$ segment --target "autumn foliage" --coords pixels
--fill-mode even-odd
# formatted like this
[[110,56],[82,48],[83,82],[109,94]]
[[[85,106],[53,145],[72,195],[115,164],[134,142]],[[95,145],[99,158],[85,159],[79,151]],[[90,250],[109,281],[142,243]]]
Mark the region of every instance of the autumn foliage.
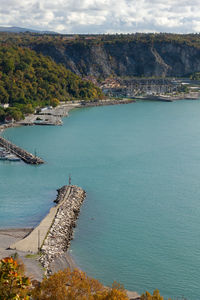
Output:
[[160,295],[159,290],[156,289],[153,293],[153,295],[152,295],[148,292],[147,292],[141,296],[141,300],[163,300],[165,299],[161,296]]
[[128,299],[127,295],[121,286],[114,284],[112,288],[110,289],[105,288],[100,282],[92,278],[88,277],[85,273],[78,270],[71,271],[67,268],[66,270],[57,272],[48,278],[44,279],[41,284],[34,289],[32,293],[33,299],[38,300],[52,300],[56,299],[63,300],[108,300],[106,299],[115,300],[124,300]]
[[108,300],[124,300],[128,299],[123,287],[116,283],[113,284],[112,288],[105,288],[98,280],[88,277],[85,273],[78,270],[71,271],[67,269],[63,271],[59,271],[48,278],[44,278],[41,283],[37,282],[37,284],[32,284],[29,278],[24,275],[24,270],[22,265],[11,257],[8,257],[0,260],[0,300],[30,300],[28,299],[36,300]]
[[[88,277],[87,274],[77,269],[73,271],[69,269],[55,273],[51,276],[43,279],[41,283],[35,280],[31,282],[29,278],[24,275],[24,266],[19,260],[15,260],[11,256],[0,260],[0,300],[73,300],[127,300],[129,299],[123,287],[114,281],[112,288],[104,287],[98,280]],[[152,295],[148,292],[143,294],[140,299],[143,300],[165,300],[160,294],[158,290],[155,290]]]
[[19,263],[17,261],[10,257],[3,258],[5,259],[0,260],[0,299],[5,300],[26,300],[30,299],[28,294],[29,294],[30,281],[29,278],[24,276],[23,273],[23,269]]

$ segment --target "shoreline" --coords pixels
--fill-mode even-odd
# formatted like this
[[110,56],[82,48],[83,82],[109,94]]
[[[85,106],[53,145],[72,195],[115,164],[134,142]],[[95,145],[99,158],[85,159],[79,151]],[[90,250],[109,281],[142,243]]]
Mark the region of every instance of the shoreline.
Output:
[[53,201],[57,204],[50,208],[49,212],[35,228],[31,231],[22,239],[9,245],[9,249],[19,251],[27,252],[33,254],[40,253],[39,261],[45,269],[48,275],[52,273],[51,263],[53,263],[60,259],[68,250],[70,246],[71,241],[73,237],[74,228],[76,227],[76,222],[78,218],[82,204],[86,196],[85,191],[81,188],[74,185],[66,185],[57,190],[58,192],[57,198]]
[[[36,263],[35,258],[42,269],[39,278],[37,273],[35,279],[40,280],[45,274],[44,270],[50,269],[49,273],[53,273],[68,267],[72,270],[76,268],[80,269],[74,260],[70,253],[70,243],[73,237],[73,232],[80,210],[82,204],[86,194],[84,190],[76,186],[64,186],[57,190],[58,194],[55,200],[52,200],[55,204],[37,226],[33,228],[26,227],[20,228],[7,228],[9,227],[0,228],[0,259],[15,253],[19,253],[19,256],[26,265],[27,261],[25,259],[27,255],[29,259],[33,259],[33,263]],[[56,241],[54,236],[53,239],[54,245],[48,247],[48,240],[52,235],[53,230],[57,239]],[[40,245],[38,245],[38,231],[40,235]],[[58,244],[60,248],[55,251],[54,249]],[[60,226],[58,224],[58,219],[62,220]],[[63,235],[63,228],[65,224],[66,229]],[[52,244],[51,238],[49,243]],[[51,255],[53,251],[55,255]],[[63,223],[64,218],[64,225]]]
[[[78,100],[62,103],[56,107],[52,110],[48,110],[43,113],[39,114],[30,114],[26,116],[24,120],[16,121],[12,123],[0,123],[0,134],[5,130],[11,128],[19,127],[24,126],[38,126],[40,125],[47,126],[56,125],[54,126],[63,125],[56,123],[58,122],[52,123],[45,122],[41,123],[36,123],[35,120],[38,116],[42,117],[60,117],[61,119],[64,117],[68,117],[70,111],[76,108],[82,108],[91,107],[104,106],[115,105],[128,104],[136,102],[136,99],[129,99],[123,98],[125,99],[111,99],[101,100],[97,101],[83,102],[83,100]],[[65,107],[65,111],[66,112],[62,113],[61,112]]]
[[153,101],[170,102],[176,101],[179,100],[199,100],[200,98],[200,94],[195,92],[196,93],[187,93],[176,95],[159,95],[137,96],[134,97],[135,100],[140,100]]

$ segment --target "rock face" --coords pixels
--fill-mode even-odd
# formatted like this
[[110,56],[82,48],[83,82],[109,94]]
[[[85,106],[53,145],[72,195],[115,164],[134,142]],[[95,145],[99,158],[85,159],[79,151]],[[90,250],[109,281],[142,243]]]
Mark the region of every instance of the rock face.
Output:
[[200,71],[200,48],[196,46],[187,44],[183,42],[181,43],[177,41],[156,41],[154,44],[142,41],[118,41],[114,43],[107,42],[101,43],[91,43],[87,40],[83,42],[79,41],[75,43],[59,44],[48,43],[32,44],[31,48],[46,55],[51,56],[56,62],[64,64],[70,70],[79,75],[101,77],[105,78],[109,76],[144,76],[148,77],[153,76],[163,76],[161,77],[172,76],[178,77],[181,76],[186,76],[194,72]]
[[54,201],[59,204],[59,207],[56,215],[42,246],[41,249],[42,254],[40,258],[40,262],[46,270],[47,274],[52,274],[51,270],[50,265],[56,258],[64,253],[68,249],[71,240],[73,236],[73,230],[76,225],[76,221],[78,217],[80,210],[81,206],[86,195],[85,191],[79,187],[75,186],[65,186],[58,190],[58,194],[57,199]]

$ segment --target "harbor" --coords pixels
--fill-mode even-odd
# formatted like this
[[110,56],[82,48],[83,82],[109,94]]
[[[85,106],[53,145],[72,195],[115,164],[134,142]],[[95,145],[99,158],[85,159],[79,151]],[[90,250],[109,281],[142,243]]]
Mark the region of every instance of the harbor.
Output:
[[24,120],[19,121],[18,124],[21,125],[29,126],[36,125],[41,125],[56,126],[63,125],[62,119],[63,117],[67,117],[70,110],[76,107],[80,107],[80,102],[76,103],[64,104],[58,106],[54,108],[50,106],[42,108],[37,112],[35,114],[27,115]]

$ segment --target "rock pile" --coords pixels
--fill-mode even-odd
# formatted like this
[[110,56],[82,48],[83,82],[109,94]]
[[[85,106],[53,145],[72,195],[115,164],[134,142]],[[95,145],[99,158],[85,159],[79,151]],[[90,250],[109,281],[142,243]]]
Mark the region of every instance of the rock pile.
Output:
[[63,254],[68,249],[70,245],[70,241],[72,240],[73,236],[73,229],[76,225],[76,221],[78,217],[80,210],[82,204],[86,195],[85,191],[79,187],[75,186],[65,186],[58,190],[58,195],[55,201],[59,206],[57,213],[41,248],[42,255],[41,253],[40,261],[43,266],[46,270],[46,272],[49,276],[52,272],[50,267],[50,263],[55,260],[55,258]]

